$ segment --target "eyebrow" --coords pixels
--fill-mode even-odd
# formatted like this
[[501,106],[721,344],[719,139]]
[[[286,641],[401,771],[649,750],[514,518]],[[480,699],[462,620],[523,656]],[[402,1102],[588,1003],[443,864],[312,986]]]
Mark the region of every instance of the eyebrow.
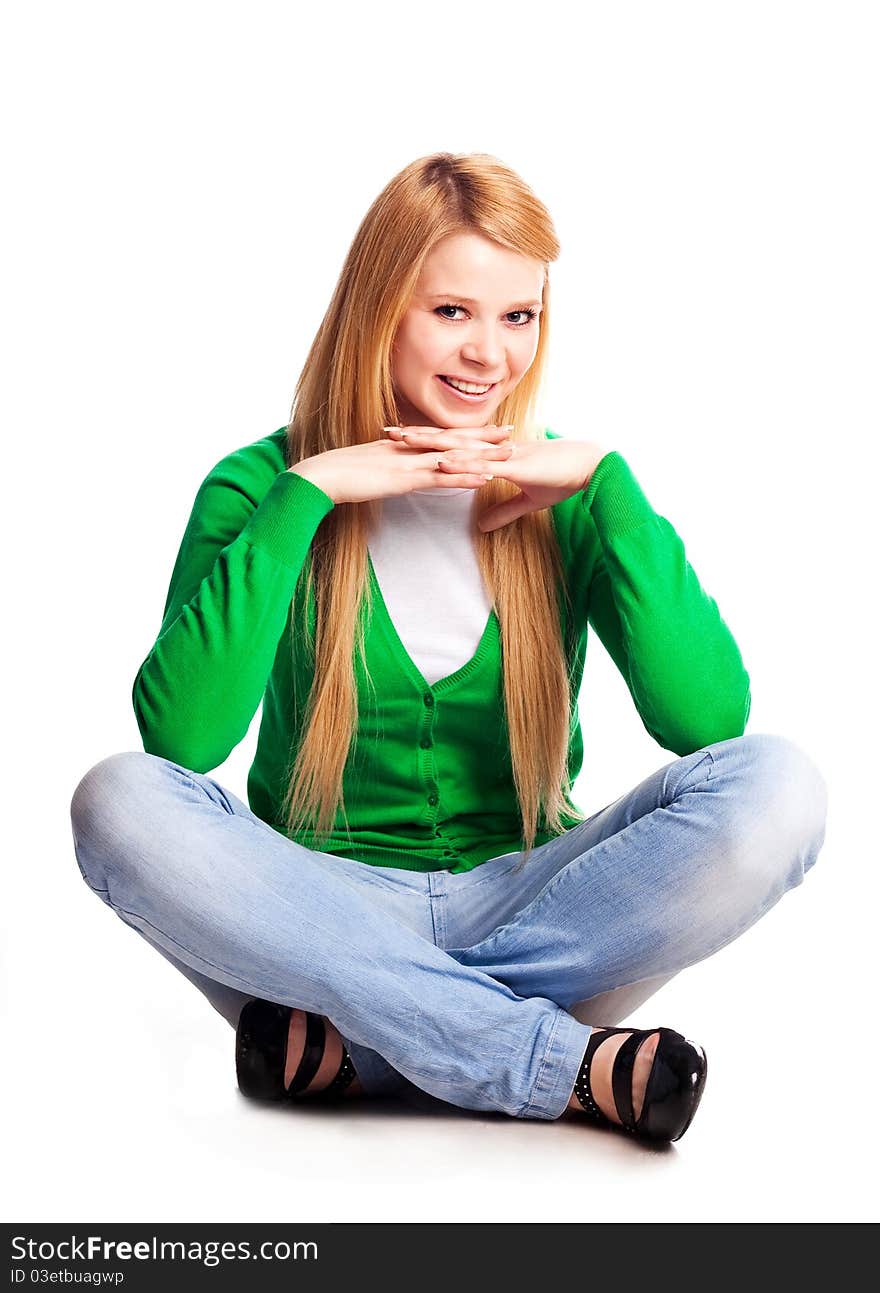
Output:
[[[459,301],[464,304],[471,305],[476,305],[480,303],[465,296],[454,293],[441,293],[430,293],[426,299],[445,299]],[[538,307],[542,306],[541,300],[533,300],[527,301],[523,300],[514,303],[516,306],[527,305]]]

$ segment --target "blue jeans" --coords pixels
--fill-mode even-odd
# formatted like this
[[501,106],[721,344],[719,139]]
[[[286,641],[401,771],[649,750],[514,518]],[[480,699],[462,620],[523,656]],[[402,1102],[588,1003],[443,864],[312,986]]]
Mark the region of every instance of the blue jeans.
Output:
[[145,752],[115,753],[89,769],[73,793],[71,817],[77,863],[89,888],[191,980],[234,1025],[244,1002],[255,996],[329,1017],[344,1039],[366,1093],[404,1093],[407,1087],[460,1107],[493,1110],[524,1118],[556,1119],[567,1107],[593,1024],[613,1025],[675,974],[733,941],[805,877],[825,839],[827,785],[812,759],[788,738],[759,732],[721,741],[665,765],[586,821],[536,849],[522,870],[515,870],[521,853],[499,855],[467,873],[420,872],[380,867],[307,849],[270,827],[212,778]]

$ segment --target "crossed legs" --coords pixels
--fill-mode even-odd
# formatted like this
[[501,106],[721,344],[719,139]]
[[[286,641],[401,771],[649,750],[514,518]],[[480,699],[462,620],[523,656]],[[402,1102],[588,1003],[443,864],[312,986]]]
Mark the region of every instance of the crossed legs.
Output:
[[[668,764],[600,813],[534,852],[526,867],[472,891],[481,896],[448,931],[457,946],[440,949],[381,910],[381,886],[368,898],[359,864],[311,852],[280,835],[210,778],[141,752],[112,755],[87,773],[74,794],[71,813],[78,863],[89,886],[198,985],[232,1024],[246,999],[256,996],[322,1014],[347,1043],[367,1089],[382,1089],[384,1072],[462,1107],[501,1109],[515,1116],[553,1118],[565,1111],[592,1025],[612,1024],[615,1001],[621,1017],[675,973],[732,941],[804,877],[823,843],[827,791],[809,756],[785,738],[759,733],[722,742]],[[449,876],[465,895],[468,877]]]

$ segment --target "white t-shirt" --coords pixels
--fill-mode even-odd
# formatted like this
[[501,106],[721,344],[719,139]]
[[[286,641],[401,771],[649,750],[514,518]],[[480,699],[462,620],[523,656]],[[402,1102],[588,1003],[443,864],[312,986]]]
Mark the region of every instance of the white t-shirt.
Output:
[[492,606],[478,567],[472,524],[477,489],[436,488],[381,499],[380,520],[368,539],[368,548],[385,605],[403,645],[424,678],[431,685],[457,671],[472,658],[483,635]]

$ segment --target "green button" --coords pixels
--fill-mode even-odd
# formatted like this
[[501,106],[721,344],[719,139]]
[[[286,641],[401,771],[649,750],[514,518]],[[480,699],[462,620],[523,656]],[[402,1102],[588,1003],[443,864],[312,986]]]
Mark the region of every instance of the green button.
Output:
[[434,696],[430,693],[426,693],[424,696],[424,704],[428,707],[432,707],[434,704]]
[[433,743],[430,738],[423,738],[420,742],[421,748],[426,749],[431,747]]
[[427,802],[431,805],[436,805],[438,802],[438,794],[431,794],[428,798]]

